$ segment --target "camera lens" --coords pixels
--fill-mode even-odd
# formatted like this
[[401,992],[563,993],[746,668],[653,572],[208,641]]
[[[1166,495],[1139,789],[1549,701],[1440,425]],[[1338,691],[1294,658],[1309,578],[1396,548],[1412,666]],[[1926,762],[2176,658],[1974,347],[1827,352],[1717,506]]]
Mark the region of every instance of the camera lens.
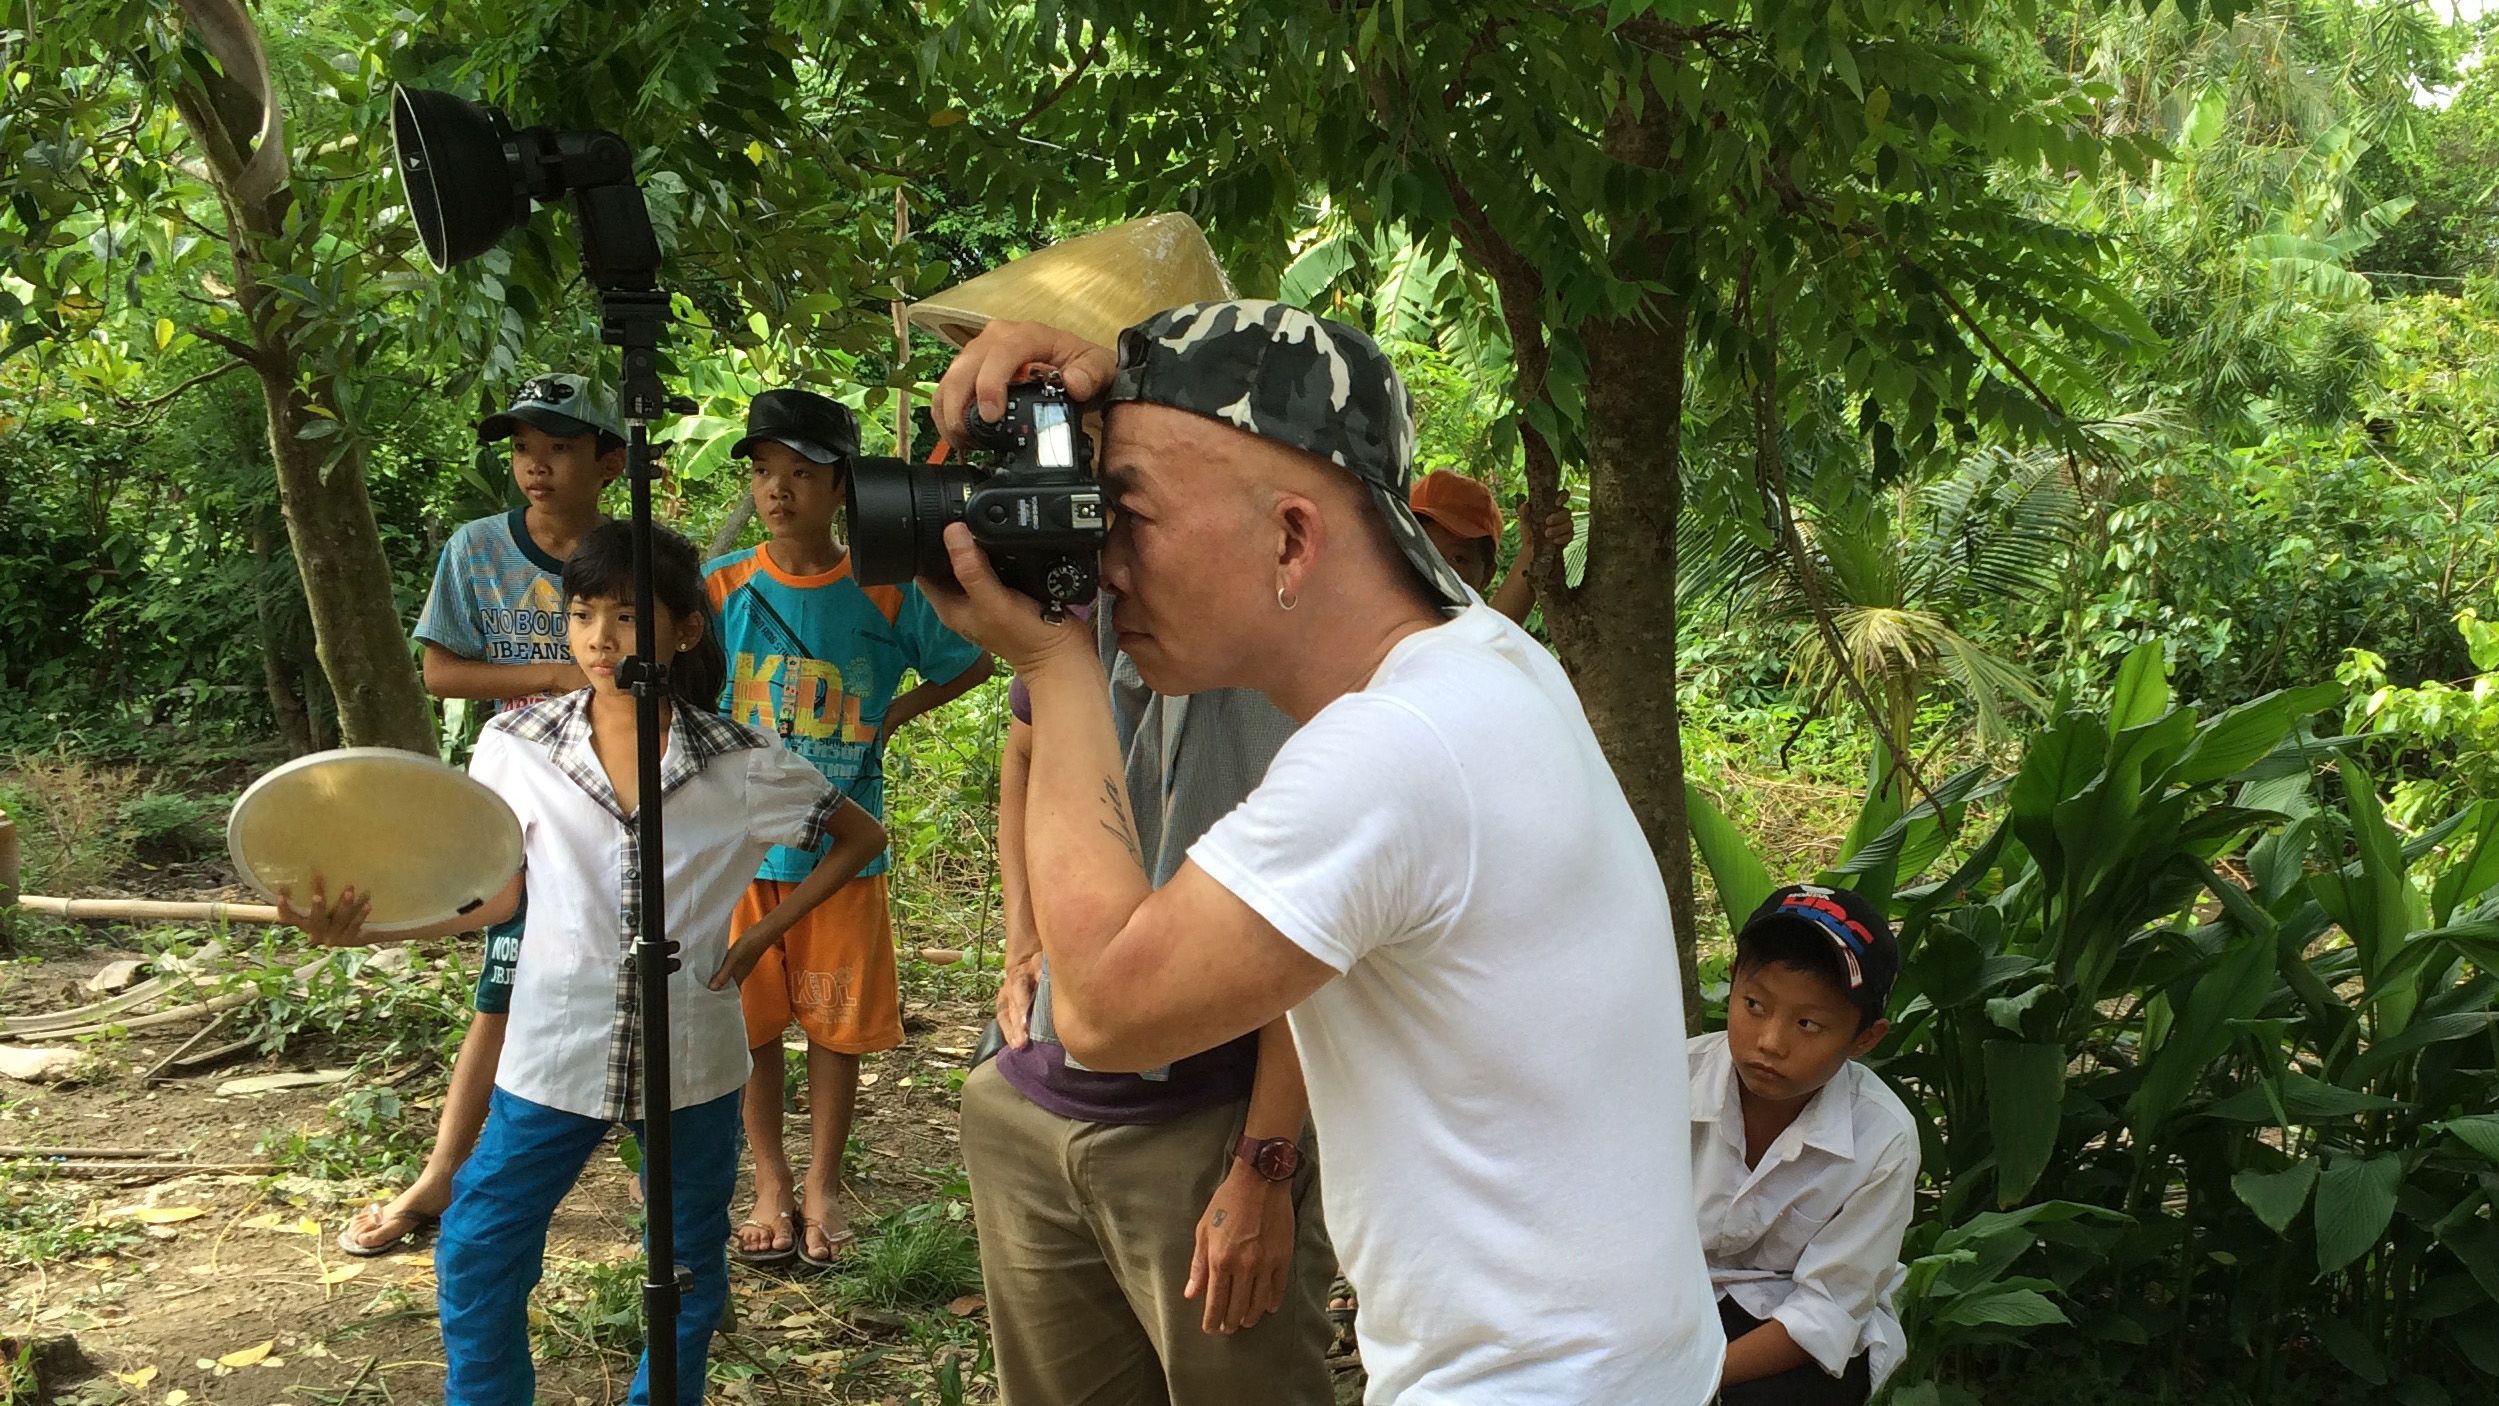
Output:
[[961,519],[967,495],[980,475],[960,468],[912,463],[896,458],[860,457],[853,462],[844,504],[855,579],[865,585],[900,584],[923,574],[951,580],[942,532],[947,523]]

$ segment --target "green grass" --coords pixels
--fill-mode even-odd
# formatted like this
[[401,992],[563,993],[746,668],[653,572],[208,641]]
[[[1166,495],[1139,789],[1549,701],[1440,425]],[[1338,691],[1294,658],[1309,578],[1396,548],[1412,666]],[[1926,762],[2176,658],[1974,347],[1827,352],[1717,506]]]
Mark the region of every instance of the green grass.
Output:
[[140,1237],[130,1226],[106,1220],[74,1198],[63,1197],[41,1177],[0,1171],[0,1268],[17,1269],[112,1253],[139,1243]]
[[883,1217],[870,1226],[840,1269],[839,1294],[848,1303],[901,1312],[940,1308],[965,1294],[977,1293],[982,1286],[977,1246],[967,1221],[965,1203],[950,1198],[916,1204]]
[[249,990],[255,998],[238,1013],[249,1023],[237,1033],[253,1037],[264,1051],[276,1052],[304,1035],[331,1035],[352,1041],[362,1068],[392,1068],[414,1060],[440,1060],[447,1066],[470,1021],[477,937],[463,936],[437,949],[443,955],[432,960],[419,957],[403,968],[376,967],[379,949],[341,949],[304,979],[293,974],[312,954],[298,935],[287,929],[264,929],[248,942],[239,928],[226,936],[238,963],[218,979],[224,991]]
[[421,1167],[434,1130],[428,1121],[411,1116],[397,1090],[385,1086],[357,1088],[329,1102],[331,1130],[308,1133],[299,1129],[270,1133],[259,1140],[256,1151],[285,1171],[317,1179],[345,1182],[395,1182],[413,1178]]
[[980,966],[974,967],[970,953],[959,963],[938,964],[921,961],[914,952],[905,952],[899,958],[898,983],[906,999],[927,1002],[972,1002],[985,1006],[994,1000],[999,978],[999,947],[994,941],[980,955]]
[[639,1356],[645,1344],[642,1316],[642,1262],[637,1254],[601,1262],[550,1260],[536,1298],[541,1312],[533,1316],[532,1327],[536,1353],[554,1360],[582,1352],[613,1352],[629,1359]]

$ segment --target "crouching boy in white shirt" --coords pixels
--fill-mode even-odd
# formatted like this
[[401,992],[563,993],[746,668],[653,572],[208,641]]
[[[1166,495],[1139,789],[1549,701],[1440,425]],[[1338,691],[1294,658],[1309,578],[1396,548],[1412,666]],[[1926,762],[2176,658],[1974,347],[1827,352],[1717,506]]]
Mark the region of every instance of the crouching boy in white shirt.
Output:
[[1863,1406],[1904,1355],[1905,1341],[1893,1303],[1920,1160],[1917,1126],[1901,1100],[1855,1058],[1872,1050],[1889,1031],[1885,1008],[1900,962],[1890,927],[1870,902],[1848,890],[1800,884],[1777,891],[1752,915],[1738,936],[1726,1031],[1690,1041],[1692,1171],[1700,1233],[1728,1342],[1722,1381],[1724,1406]]

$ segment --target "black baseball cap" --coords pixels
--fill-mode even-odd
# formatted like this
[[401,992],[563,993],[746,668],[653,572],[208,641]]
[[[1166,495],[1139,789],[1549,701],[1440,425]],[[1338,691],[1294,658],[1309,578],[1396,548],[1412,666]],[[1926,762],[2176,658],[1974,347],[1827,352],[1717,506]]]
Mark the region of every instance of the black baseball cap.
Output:
[[1901,964],[1894,934],[1883,914],[1868,899],[1850,889],[1803,883],[1778,889],[1749,917],[1736,938],[1739,958],[1750,940],[1769,932],[1783,930],[1815,933],[1831,942],[1837,954],[1852,1003],[1879,1014],[1888,1000]]
[[588,378],[572,373],[549,373],[532,378],[517,390],[508,408],[479,422],[477,440],[482,445],[511,437],[519,424],[524,423],[562,439],[597,433],[601,453],[625,447],[622,431]]
[[729,450],[732,457],[749,457],[757,443],[768,441],[780,443],[815,463],[830,464],[856,458],[860,440],[857,419],[849,408],[816,392],[791,388],[763,392],[751,401],[746,422],[746,434]]

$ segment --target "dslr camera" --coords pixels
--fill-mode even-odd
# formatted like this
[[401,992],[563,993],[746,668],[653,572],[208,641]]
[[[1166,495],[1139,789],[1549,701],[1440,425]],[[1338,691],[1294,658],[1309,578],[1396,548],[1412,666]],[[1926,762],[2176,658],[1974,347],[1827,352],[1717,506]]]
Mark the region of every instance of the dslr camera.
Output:
[[942,533],[948,523],[964,521],[1003,582],[1041,602],[1047,618],[1062,618],[1066,606],[1090,601],[1097,591],[1098,557],[1107,533],[1107,505],[1093,472],[1093,446],[1080,428],[1078,409],[1054,374],[1009,385],[1004,413],[996,423],[982,420],[977,402],[965,408],[965,430],[992,461],[988,467],[916,464],[901,459],[862,457],[853,462],[845,507],[856,578],[863,584],[896,584],[922,575],[953,581]]

